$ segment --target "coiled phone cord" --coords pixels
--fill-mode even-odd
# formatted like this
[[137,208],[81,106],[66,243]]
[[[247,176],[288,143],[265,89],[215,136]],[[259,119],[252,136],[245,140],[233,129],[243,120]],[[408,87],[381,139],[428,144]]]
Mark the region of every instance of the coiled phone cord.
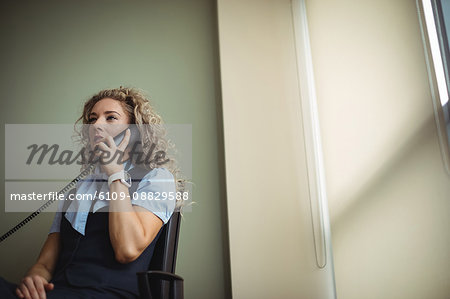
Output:
[[59,191],[55,197],[51,199],[40,207],[40,208],[31,214],[23,220],[13,228],[6,233],[0,237],[0,243],[10,236],[39,214],[45,209],[53,203],[58,196],[60,194],[64,194],[74,186],[76,185],[76,183],[89,174],[90,171],[94,168],[95,164],[92,164],[82,172],[68,184],[61,190]]

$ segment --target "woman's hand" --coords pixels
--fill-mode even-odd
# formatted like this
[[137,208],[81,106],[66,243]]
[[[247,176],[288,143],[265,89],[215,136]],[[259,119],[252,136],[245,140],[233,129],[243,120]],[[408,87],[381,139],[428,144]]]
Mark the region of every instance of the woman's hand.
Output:
[[124,169],[124,163],[128,158],[128,154],[125,150],[129,142],[130,136],[130,129],[127,129],[125,133],[124,137],[121,143],[117,146],[112,136],[108,136],[101,140],[97,145],[100,151],[99,155],[101,168],[106,175],[109,176]]
[[16,290],[16,293],[19,298],[32,299],[46,299],[46,291],[50,291],[54,289],[54,284],[49,282],[43,277],[34,273],[33,275],[29,275],[24,277],[19,285]]

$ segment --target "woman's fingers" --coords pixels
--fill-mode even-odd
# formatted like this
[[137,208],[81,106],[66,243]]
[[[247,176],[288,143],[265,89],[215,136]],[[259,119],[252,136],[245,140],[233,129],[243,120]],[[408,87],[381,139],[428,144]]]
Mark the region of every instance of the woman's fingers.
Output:
[[[23,279],[23,283],[24,287],[22,288],[21,289],[24,294],[26,299],[30,298],[33,299],[37,299],[46,298],[45,289],[44,291],[43,284],[42,280],[44,279],[39,276],[28,276]],[[27,295],[28,292],[28,297]]]
[[32,297],[29,291],[28,290],[27,286],[22,282],[19,287],[21,292],[24,296],[25,299],[31,299]]
[[128,144],[130,139],[131,133],[130,129],[126,129],[125,134],[122,140],[119,144],[116,144],[116,142],[113,137],[109,135],[100,140],[101,141],[96,144],[98,148],[104,151],[109,151],[112,149],[116,148],[122,150],[120,151],[124,151]]
[[44,278],[40,277],[34,277],[33,282],[34,280],[35,287],[40,299],[45,299],[46,297],[46,293],[44,287],[44,283],[47,284],[47,282]]
[[20,298],[24,298],[25,297],[23,293],[18,286],[16,289],[16,295]]
[[119,143],[118,148],[122,151],[124,151],[128,145],[130,139],[131,133],[130,128],[126,129],[124,137],[120,144]]
[[102,142],[97,143],[97,147],[100,153],[101,152],[109,152],[109,155],[106,156],[106,160],[109,161],[112,157],[117,156],[123,155],[123,153],[129,142],[130,136],[131,134],[129,130],[127,130],[123,139],[119,145],[116,145],[114,140],[113,137],[109,136],[105,137]]
[[39,295],[37,291],[32,278],[31,277],[27,277],[25,280],[25,284],[28,291],[30,295],[30,298],[35,299],[39,299]]
[[[110,150],[104,142],[100,142],[96,144],[94,151],[95,156],[101,159],[107,159],[110,157],[104,153],[109,151]],[[109,155],[111,155],[110,153]]]
[[106,142],[100,142],[96,144],[96,146],[99,150],[104,151],[108,151],[109,149],[109,147],[104,143]]
[[113,144],[115,145],[113,138],[110,135],[106,136],[103,140],[103,141],[107,146],[107,147],[111,149],[113,148]]
[[44,287],[46,291],[50,291],[54,289],[54,284],[52,283],[46,283],[45,282]]

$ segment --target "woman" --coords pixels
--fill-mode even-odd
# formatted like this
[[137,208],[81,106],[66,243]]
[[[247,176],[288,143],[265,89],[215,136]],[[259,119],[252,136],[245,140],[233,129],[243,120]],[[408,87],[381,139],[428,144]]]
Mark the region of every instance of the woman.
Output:
[[[169,220],[176,205],[175,196],[171,196],[172,200],[150,200],[149,196],[155,193],[166,192],[175,195],[179,184],[176,178],[178,172],[175,168],[173,160],[165,156],[169,143],[164,137],[161,118],[155,112],[141,91],[121,87],[117,89],[102,90],[85,103],[82,116],[76,121],[84,124],[81,136],[90,153],[95,149],[96,167],[93,174],[78,184],[72,192],[73,198],[79,199],[82,194],[97,194],[96,201],[74,200],[60,204],[47,238],[36,263],[29,270],[18,286],[5,281],[19,298],[138,298],[138,293],[136,272],[147,270],[160,229]],[[131,129],[126,129],[123,139],[120,143],[112,138],[127,128],[130,123],[139,127],[139,136],[131,136]],[[137,155],[129,145],[130,137],[137,139],[143,155]],[[118,159],[102,159],[106,157],[112,157],[119,152]],[[131,181],[127,178],[131,173]]]

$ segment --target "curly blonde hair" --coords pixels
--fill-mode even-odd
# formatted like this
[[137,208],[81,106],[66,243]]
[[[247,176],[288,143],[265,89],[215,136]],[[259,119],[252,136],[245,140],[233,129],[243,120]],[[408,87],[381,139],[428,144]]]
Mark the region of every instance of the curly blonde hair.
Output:
[[[101,100],[107,98],[118,100],[128,115],[130,120],[130,124],[135,124],[140,131],[142,150],[145,157],[150,156],[148,164],[143,163],[139,163],[139,166],[149,170],[160,166],[154,162],[159,160],[154,158],[158,153],[162,152],[166,154],[163,167],[169,170],[174,176],[177,188],[177,191],[184,191],[185,187],[185,180],[180,178],[180,171],[175,160],[167,154],[169,149],[174,149],[174,145],[166,137],[166,130],[163,124],[162,118],[157,113],[151,105],[144,91],[140,89],[120,86],[119,88],[101,90],[85,102],[82,114],[76,121],[75,125],[81,122],[84,124],[90,124],[89,116],[95,104]],[[82,141],[84,149],[88,148],[87,131],[83,129],[78,135]],[[88,165],[84,163],[82,170],[86,169]],[[131,160],[136,164],[136,159]],[[87,150],[83,152],[87,154]]]

